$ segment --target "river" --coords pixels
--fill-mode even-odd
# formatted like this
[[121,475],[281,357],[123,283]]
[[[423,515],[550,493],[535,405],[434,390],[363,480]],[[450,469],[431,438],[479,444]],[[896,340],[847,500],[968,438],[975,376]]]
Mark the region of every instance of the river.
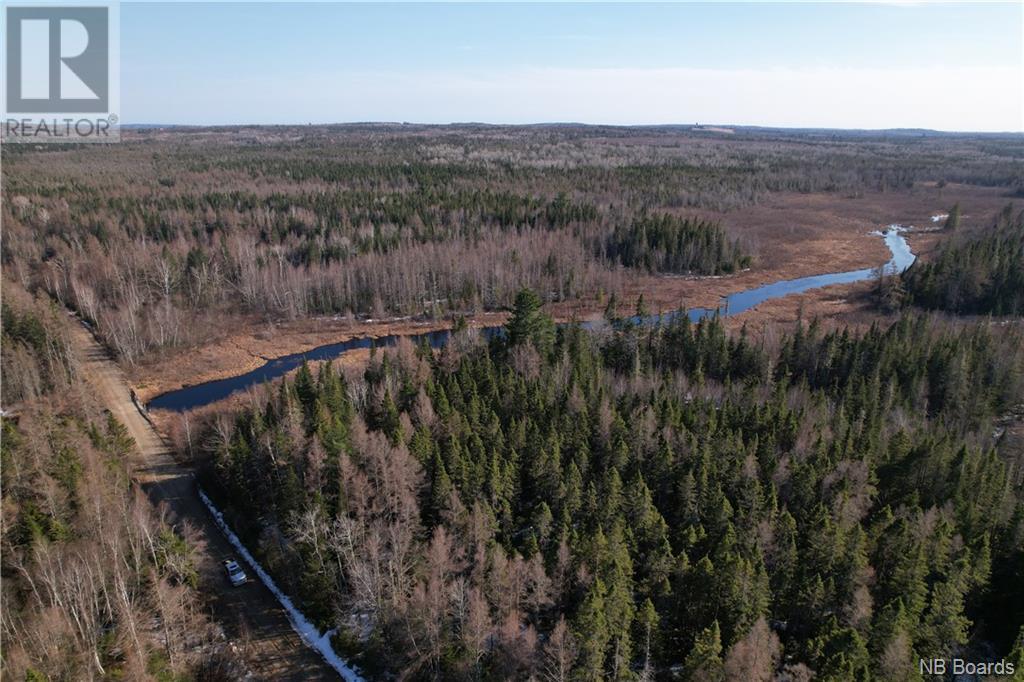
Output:
[[[282,376],[299,367],[304,360],[315,361],[335,359],[352,350],[395,345],[400,335],[388,335],[375,338],[363,337],[317,347],[305,352],[277,358],[252,371],[233,377],[206,382],[161,394],[147,404],[148,409],[165,409],[179,412],[204,406],[221,400],[236,392]],[[696,321],[715,314],[726,316],[742,313],[765,301],[830,285],[859,282],[873,277],[877,272],[877,267],[817,275],[775,282],[735,293],[725,297],[719,308],[695,308],[685,311],[692,321]],[[898,226],[892,226],[884,233],[880,233],[891,253],[891,258],[884,266],[887,273],[899,273],[907,269],[914,261],[915,257]],[[449,329],[408,336],[413,342],[419,343],[425,338],[434,349],[443,346],[451,335]],[[672,319],[677,313],[667,313],[643,319],[633,317],[633,322],[641,324],[654,324]],[[501,327],[485,327],[480,330],[487,338],[500,333]]]

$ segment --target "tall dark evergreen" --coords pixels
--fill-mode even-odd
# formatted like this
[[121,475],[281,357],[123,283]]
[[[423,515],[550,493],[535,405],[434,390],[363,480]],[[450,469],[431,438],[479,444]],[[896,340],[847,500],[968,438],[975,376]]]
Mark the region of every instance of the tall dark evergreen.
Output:
[[545,351],[549,350],[554,340],[555,329],[554,324],[550,317],[541,310],[542,301],[536,293],[528,289],[522,289],[516,294],[512,315],[506,327],[507,337],[510,346],[516,346],[528,342],[532,343],[538,350]]

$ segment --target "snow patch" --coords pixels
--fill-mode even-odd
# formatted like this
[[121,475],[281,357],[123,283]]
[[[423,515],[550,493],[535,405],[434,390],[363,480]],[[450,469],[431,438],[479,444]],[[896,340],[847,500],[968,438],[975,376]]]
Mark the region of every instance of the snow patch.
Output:
[[938,223],[948,218],[948,214],[939,214],[931,216],[930,220],[934,223]]
[[273,579],[254,558],[224,520],[223,514],[216,507],[202,489],[199,489],[199,496],[211,514],[215,522],[230,542],[254,571],[262,582],[275,596],[285,609],[292,627],[306,645],[319,652],[328,664],[333,668],[348,682],[364,682],[362,678],[335,653],[330,641],[335,629],[328,630],[321,634],[317,629],[279,588]]

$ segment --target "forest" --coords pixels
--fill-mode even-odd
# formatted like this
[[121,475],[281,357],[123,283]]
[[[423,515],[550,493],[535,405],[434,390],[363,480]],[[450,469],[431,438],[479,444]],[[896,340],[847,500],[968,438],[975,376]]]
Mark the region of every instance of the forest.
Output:
[[[366,680],[921,681],[918,659],[944,656],[1024,666],[1024,217],[1011,202],[1024,196],[1021,136],[745,128],[719,132],[686,127],[368,125],[126,129],[120,145],[3,146],[0,491],[2,680],[238,680],[253,672],[206,572],[212,552],[195,527],[154,506],[135,478],[141,456],[131,411],[127,427],[106,410],[68,326],[83,323],[117,362],[138,408],[139,369],[169,362],[183,383],[199,381],[186,361],[290,323],[408,321],[410,328],[454,328],[442,349],[409,341],[301,367],[290,375],[189,414],[143,414],[278,585]],[[933,202],[950,216],[908,234],[920,258],[903,274],[879,273],[876,307],[867,284],[831,288],[830,309],[812,292],[734,317],[694,321],[653,288],[677,282],[718,292],[780,272],[771,240],[819,242],[807,274],[830,272],[884,220],[926,216]],[[501,330],[481,333],[474,315],[499,312]],[[267,613],[278,606],[268,592],[254,607]],[[771,317],[792,302],[794,323]],[[817,211],[841,202],[856,215]],[[805,227],[826,214],[833,225]]]
[[2,262],[5,272],[27,290],[44,291],[94,324],[105,344],[129,365],[161,352],[197,347],[245,320],[287,320],[319,315],[381,318],[412,315],[433,317],[505,309],[524,285],[551,303],[622,292],[623,280],[635,273],[720,274],[758,265],[758,252],[726,224],[701,216],[754,205],[779,192],[857,196],[866,192],[909,192],[922,183],[968,183],[1016,194],[1024,190],[1018,137],[742,130],[729,136],[710,136],[681,127],[611,128],[597,126],[507,127],[338,126],[334,127],[139,131],[112,149],[60,148],[41,150],[5,146]]
[[121,424],[100,406],[77,373],[80,362],[69,343],[59,310],[47,299],[35,299],[5,281],[3,308],[3,391],[6,408],[18,407],[3,416],[0,449],[3,507],[0,633],[3,643],[2,678],[28,681],[102,679],[236,679],[239,671],[196,589],[193,543],[172,529],[131,479],[130,459],[135,443]]
[[736,239],[730,244],[719,225],[699,220],[681,220],[667,215],[654,217],[643,215],[627,227],[616,227],[608,241],[606,252],[609,258],[628,267],[639,268],[655,273],[718,275],[731,273],[750,265],[751,256],[744,254]]
[[618,321],[597,332],[554,326],[541,310],[539,296],[520,291],[506,334],[487,343],[469,331],[437,354],[408,342],[374,356],[362,374],[304,365],[294,378],[265,388],[255,407],[213,418],[202,441],[210,454],[209,482],[262,559],[319,622],[337,628],[337,648],[350,651],[371,677],[400,672],[418,679],[918,680],[917,658],[990,651],[1024,664],[1024,454],[993,439],[992,423],[1024,400],[1024,345],[1020,329],[997,333],[982,324],[957,324],[919,313],[858,333],[801,323],[773,348],[726,332],[717,317],[692,325],[686,316],[650,329]]
[[[1014,206],[1010,203],[998,216],[991,228],[975,234],[960,235],[943,242],[940,252],[933,258],[914,265],[901,277],[906,301],[923,308],[961,314],[1024,316],[1024,212],[1014,213]],[[949,221],[945,229],[951,229],[956,223]]]

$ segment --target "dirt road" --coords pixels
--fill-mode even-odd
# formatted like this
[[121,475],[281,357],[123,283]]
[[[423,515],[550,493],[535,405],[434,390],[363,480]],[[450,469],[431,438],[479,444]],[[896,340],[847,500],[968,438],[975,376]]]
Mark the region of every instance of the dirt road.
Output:
[[140,455],[134,467],[136,477],[154,504],[166,503],[175,522],[187,522],[197,529],[205,550],[200,553],[200,589],[211,604],[213,615],[222,625],[247,665],[260,680],[320,680],[337,679],[337,675],[316,652],[306,647],[292,628],[287,616],[271,592],[248,572],[250,583],[237,588],[230,586],[222,572],[220,560],[236,556],[231,546],[215,525],[198,496],[192,469],[177,462],[160,437],[135,406],[121,370],[85,328],[76,322],[71,322],[72,337],[84,361],[84,378],[94,390],[96,396],[129,431],[138,444]]

